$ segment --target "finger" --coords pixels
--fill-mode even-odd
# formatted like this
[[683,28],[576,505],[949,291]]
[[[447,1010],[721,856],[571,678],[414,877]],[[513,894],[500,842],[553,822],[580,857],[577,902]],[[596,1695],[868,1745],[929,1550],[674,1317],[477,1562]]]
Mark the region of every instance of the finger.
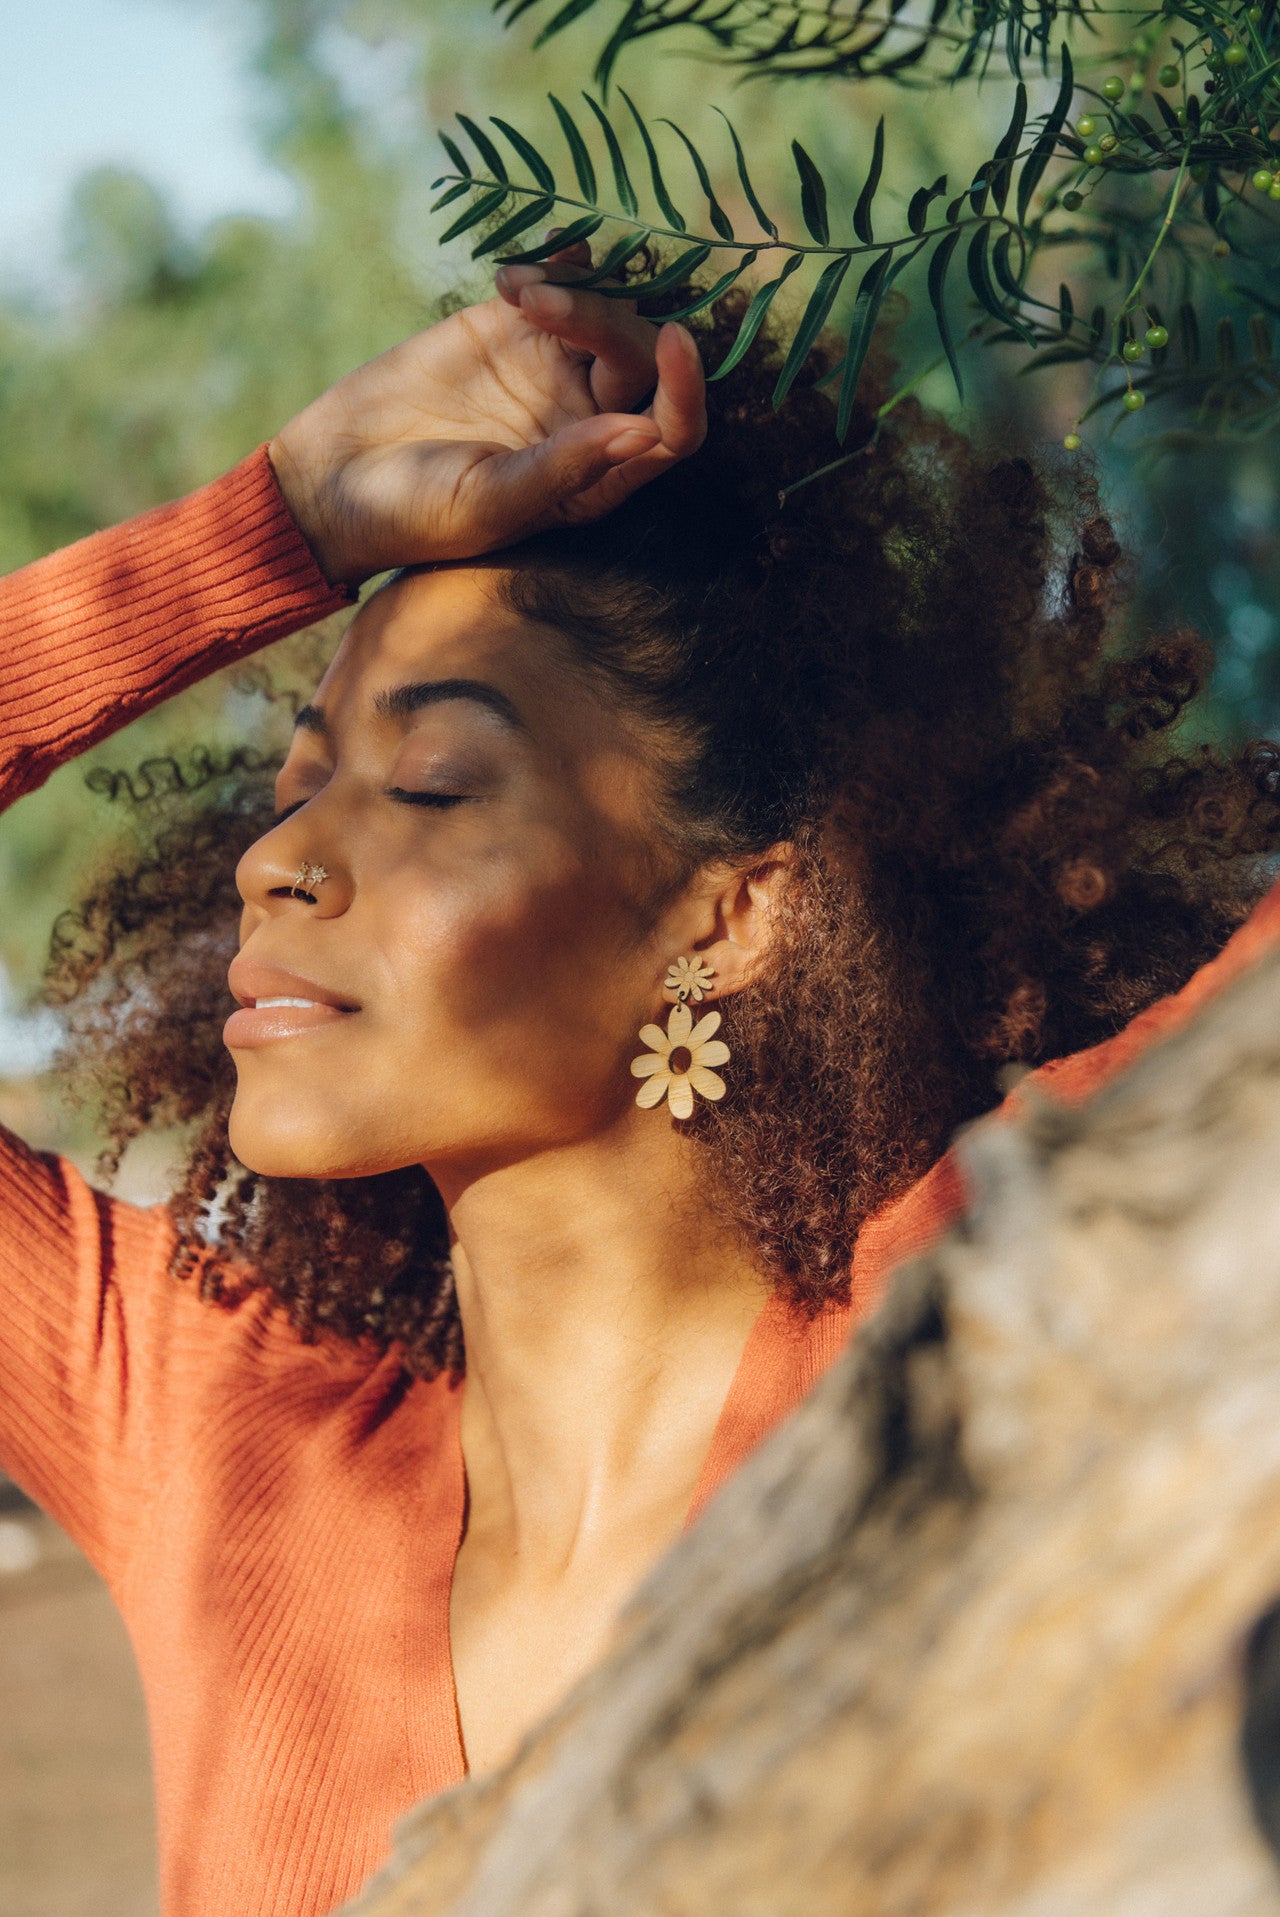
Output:
[[661,437],[603,475],[592,488],[578,496],[571,509],[573,517],[594,518],[613,509],[628,496],[701,447],[707,431],[705,378],[696,342],[684,327],[670,322],[661,328],[657,348],[659,383],[647,416],[658,426]]
[[[549,256],[545,262],[533,262],[500,267],[495,274],[495,285],[500,296],[513,305],[519,305],[518,295],[523,286],[589,272],[594,264],[589,241],[582,240]],[[549,240],[555,236],[555,230],[549,230],[545,237]]]
[[632,411],[655,387],[657,331],[651,323],[639,317],[629,302],[609,299],[598,293],[546,282],[527,286],[520,294],[520,310],[539,328],[560,340],[569,349],[591,357],[590,387],[593,399],[602,412]]
[[531,447],[494,453],[470,466],[461,483],[457,517],[467,526],[467,553],[495,550],[547,527],[592,516],[578,509],[579,498],[595,490],[608,475],[656,443],[656,430],[651,420],[613,413],[579,421]]

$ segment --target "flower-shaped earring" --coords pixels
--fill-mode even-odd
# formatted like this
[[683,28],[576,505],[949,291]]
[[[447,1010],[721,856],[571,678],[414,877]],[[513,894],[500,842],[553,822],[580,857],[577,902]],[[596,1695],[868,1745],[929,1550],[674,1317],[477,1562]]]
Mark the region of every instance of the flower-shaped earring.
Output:
[[715,974],[702,960],[681,957],[674,962],[664,982],[666,989],[675,992],[677,1001],[671,1008],[665,1033],[657,1024],[645,1024],[638,1035],[649,1051],[631,1061],[631,1074],[644,1080],[635,1099],[641,1108],[655,1107],[665,1098],[673,1117],[687,1120],[693,1113],[696,1092],[709,1101],[718,1101],[726,1094],[725,1082],[712,1067],[726,1063],[730,1056],[729,1046],[715,1036],[722,1022],[719,1012],[709,1012],[695,1024],[687,1000],[701,1001]]

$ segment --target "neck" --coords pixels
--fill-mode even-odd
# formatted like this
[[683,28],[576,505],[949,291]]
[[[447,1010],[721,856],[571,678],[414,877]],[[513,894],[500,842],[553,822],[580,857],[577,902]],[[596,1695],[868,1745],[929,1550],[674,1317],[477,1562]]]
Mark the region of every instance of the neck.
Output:
[[603,1135],[474,1178],[446,1192],[456,1241],[454,1259],[467,1362],[462,1429],[472,1518],[522,1558],[546,1569],[563,1568],[605,1543],[620,1528],[653,1522],[656,1506],[687,1507],[748,1333],[766,1298],[765,1284],[704,1184],[696,1148],[651,1114],[636,1112]]

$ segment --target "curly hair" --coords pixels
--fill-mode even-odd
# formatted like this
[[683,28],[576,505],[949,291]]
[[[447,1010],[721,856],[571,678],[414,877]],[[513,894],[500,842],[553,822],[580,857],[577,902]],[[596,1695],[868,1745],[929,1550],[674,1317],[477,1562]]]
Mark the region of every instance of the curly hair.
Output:
[[[584,670],[647,729],[664,798],[655,826],[681,871],[793,843],[788,903],[767,978],[722,1005],[734,1062],[731,1097],[687,1122],[762,1271],[803,1312],[847,1297],[851,1251],[862,1222],[929,1168],[957,1126],[996,1104],[1005,1072],[1095,1044],[1184,981],[1221,946],[1257,897],[1280,830],[1280,753],[1266,741],[1226,753],[1180,743],[1180,724],[1208,674],[1208,648],[1186,630],[1123,644],[1126,565],[1087,464],[990,455],[909,397],[878,415],[892,369],[882,340],[867,367],[847,459],[823,477],[788,491],[832,457],[831,348],[821,341],[784,410],[770,407],[782,349],[766,329],[731,383],[712,385],[707,446],[594,526],[545,534],[500,558],[497,587],[512,609],[560,629]],[[235,1074],[220,1038],[237,917],[235,860],[270,821],[269,764],[244,752],[163,778],[114,782],[138,803],[137,849],[56,927],[47,994],[70,1011],[69,1065],[97,1084],[110,1142],[106,1169],[145,1126],[182,1123],[195,1128],[185,1179],[171,1206],[179,1232],[174,1268],[214,1300],[266,1287],[301,1332],[398,1345],[410,1373],[463,1372],[464,1358],[442,1201],[419,1167],[335,1182],[260,1178],[233,1162],[225,1133]],[[711,358],[734,337],[743,302],[733,295],[691,323]]]

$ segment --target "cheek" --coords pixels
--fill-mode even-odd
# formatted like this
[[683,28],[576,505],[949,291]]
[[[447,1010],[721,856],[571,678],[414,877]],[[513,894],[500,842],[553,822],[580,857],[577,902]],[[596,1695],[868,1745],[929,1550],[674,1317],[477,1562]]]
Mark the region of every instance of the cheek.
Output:
[[581,856],[548,833],[542,842],[523,840],[518,856],[494,853],[444,872],[408,874],[390,897],[399,900],[380,943],[387,972],[399,975],[404,995],[418,1008],[439,1039],[446,1024],[469,1044],[489,1051],[493,1044],[517,1042],[517,1052],[544,1047],[547,1033],[559,1034],[569,1020],[580,1035],[610,1029],[609,1003],[617,996],[616,967],[636,929],[634,907],[611,883],[607,865]]

